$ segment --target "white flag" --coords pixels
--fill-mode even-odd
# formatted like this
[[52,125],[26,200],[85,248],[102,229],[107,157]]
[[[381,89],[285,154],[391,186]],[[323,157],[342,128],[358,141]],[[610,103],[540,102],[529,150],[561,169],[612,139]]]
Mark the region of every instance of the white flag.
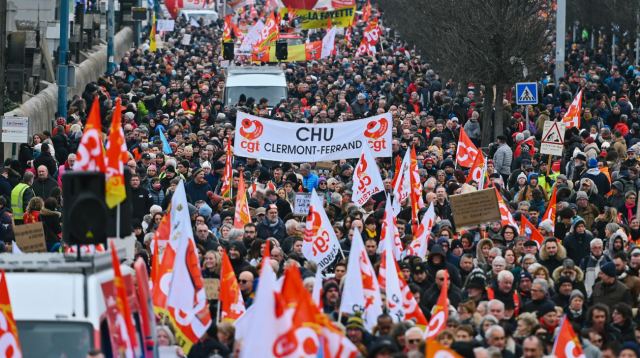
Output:
[[[337,31],[336,27],[331,27],[325,35],[322,40],[322,44],[321,57],[319,58],[324,59],[330,57],[332,52],[334,51],[335,45],[335,38]],[[362,146],[365,147],[367,146]]]
[[317,264],[318,269],[322,271],[331,264],[340,253],[341,250],[339,242],[327,215],[323,207],[323,202],[314,190],[312,192],[306,224],[306,227],[302,250],[305,257]]
[[381,254],[386,246],[386,241],[391,241],[393,248],[393,255],[396,260],[400,260],[403,249],[402,244],[396,224],[396,220],[395,216],[391,207],[390,199],[387,197],[383,222],[381,230],[381,238],[378,247],[377,252]]
[[436,217],[433,203],[431,203],[428,209],[424,215],[419,225],[416,233],[414,233],[414,238],[409,245],[407,249],[407,255],[417,256],[421,258],[425,258],[427,254],[428,242]]
[[316,272],[312,294],[312,299],[317,306],[321,308],[321,293],[323,281],[322,269],[321,271],[319,268],[316,271]]
[[362,145],[363,149],[358,162],[353,172],[352,200],[358,207],[362,207],[374,194],[384,191],[384,184],[379,169],[368,145]]
[[367,330],[371,331],[377,323],[377,318],[382,312],[382,303],[378,281],[375,273],[364,247],[363,241],[359,231],[354,229],[353,237],[349,257],[347,270],[340,309],[342,313],[353,314],[356,312],[363,312],[363,317]]
[[245,52],[251,52],[253,47],[260,39],[260,35],[261,31],[265,26],[262,20],[259,20],[256,24],[251,27],[243,39],[238,51]]
[[392,244],[391,240],[386,240],[384,249],[385,271],[385,287],[386,301],[389,312],[395,322],[400,322],[404,320],[405,313],[403,303],[403,295],[400,287],[400,283],[393,253],[394,246]]
[[393,211],[394,215],[399,215],[402,203],[409,198],[410,194],[411,187],[410,182],[410,164],[411,160],[410,155],[410,150],[407,150],[401,164],[397,178],[393,190],[395,200],[394,201]]

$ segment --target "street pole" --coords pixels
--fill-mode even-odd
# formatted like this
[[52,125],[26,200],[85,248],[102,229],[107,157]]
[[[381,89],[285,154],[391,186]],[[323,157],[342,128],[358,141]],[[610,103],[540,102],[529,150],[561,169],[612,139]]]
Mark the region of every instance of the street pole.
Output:
[[67,58],[69,35],[69,0],[62,0],[60,3],[60,42],[58,56],[58,76],[57,80],[58,84],[58,116],[65,118],[67,117],[67,75],[68,69]]
[[5,75],[6,59],[6,40],[7,36],[6,32],[7,4],[7,0],[0,0],[0,116],[5,113],[4,104],[5,97],[6,79]]
[[[134,29],[135,47],[138,48],[141,44],[141,21],[139,20],[134,20]],[[136,2],[136,6],[139,7],[142,5],[141,0],[137,0]]]
[[555,76],[555,82],[558,86],[560,78],[564,77],[565,48],[566,20],[566,0],[558,0],[557,3],[556,26],[556,41]]
[[635,54],[635,66],[637,70],[637,68],[639,64],[640,52],[640,7],[636,5],[636,33]]
[[116,66],[115,61],[114,40],[115,30],[114,28],[115,26],[114,22],[115,18],[115,0],[108,0],[107,25],[107,74],[113,74],[115,70]]

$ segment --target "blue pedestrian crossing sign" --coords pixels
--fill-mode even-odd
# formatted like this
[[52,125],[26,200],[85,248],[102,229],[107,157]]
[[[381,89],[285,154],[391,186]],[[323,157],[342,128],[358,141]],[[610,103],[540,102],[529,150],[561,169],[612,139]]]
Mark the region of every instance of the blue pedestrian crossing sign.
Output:
[[537,82],[521,82],[516,84],[516,105],[527,105],[538,104],[538,91]]

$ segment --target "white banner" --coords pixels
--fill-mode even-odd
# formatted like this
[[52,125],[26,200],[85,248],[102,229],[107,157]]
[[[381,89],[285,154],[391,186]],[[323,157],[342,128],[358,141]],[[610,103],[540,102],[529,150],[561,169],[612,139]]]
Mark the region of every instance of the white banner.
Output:
[[362,153],[353,173],[352,200],[358,207],[362,207],[373,195],[384,190],[384,184],[378,167],[371,153],[367,146],[364,146]]
[[302,250],[305,257],[318,265],[318,269],[322,271],[326,269],[335,259],[339,255],[341,250],[339,242],[325,211],[323,207],[323,200],[319,198],[314,189],[312,192],[308,215],[306,223],[306,227]]
[[303,124],[277,121],[237,112],[234,146],[234,154],[238,156],[285,162],[314,162],[354,158],[358,158],[362,151],[362,144],[368,143],[374,157],[390,157],[392,153],[391,145],[392,137],[392,127],[391,114],[387,113],[354,121],[326,124]]

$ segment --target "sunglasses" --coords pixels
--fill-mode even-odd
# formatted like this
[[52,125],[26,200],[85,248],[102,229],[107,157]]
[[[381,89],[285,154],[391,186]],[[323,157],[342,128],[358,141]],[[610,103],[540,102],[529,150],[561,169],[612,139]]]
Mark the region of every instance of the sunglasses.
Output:
[[250,282],[251,281],[247,280],[242,279],[237,281],[239,281],[239,283],[244,284],[246,284]]
[[421,339],[409,339],[408,342],[410,344],[419,344],[421,341]]

